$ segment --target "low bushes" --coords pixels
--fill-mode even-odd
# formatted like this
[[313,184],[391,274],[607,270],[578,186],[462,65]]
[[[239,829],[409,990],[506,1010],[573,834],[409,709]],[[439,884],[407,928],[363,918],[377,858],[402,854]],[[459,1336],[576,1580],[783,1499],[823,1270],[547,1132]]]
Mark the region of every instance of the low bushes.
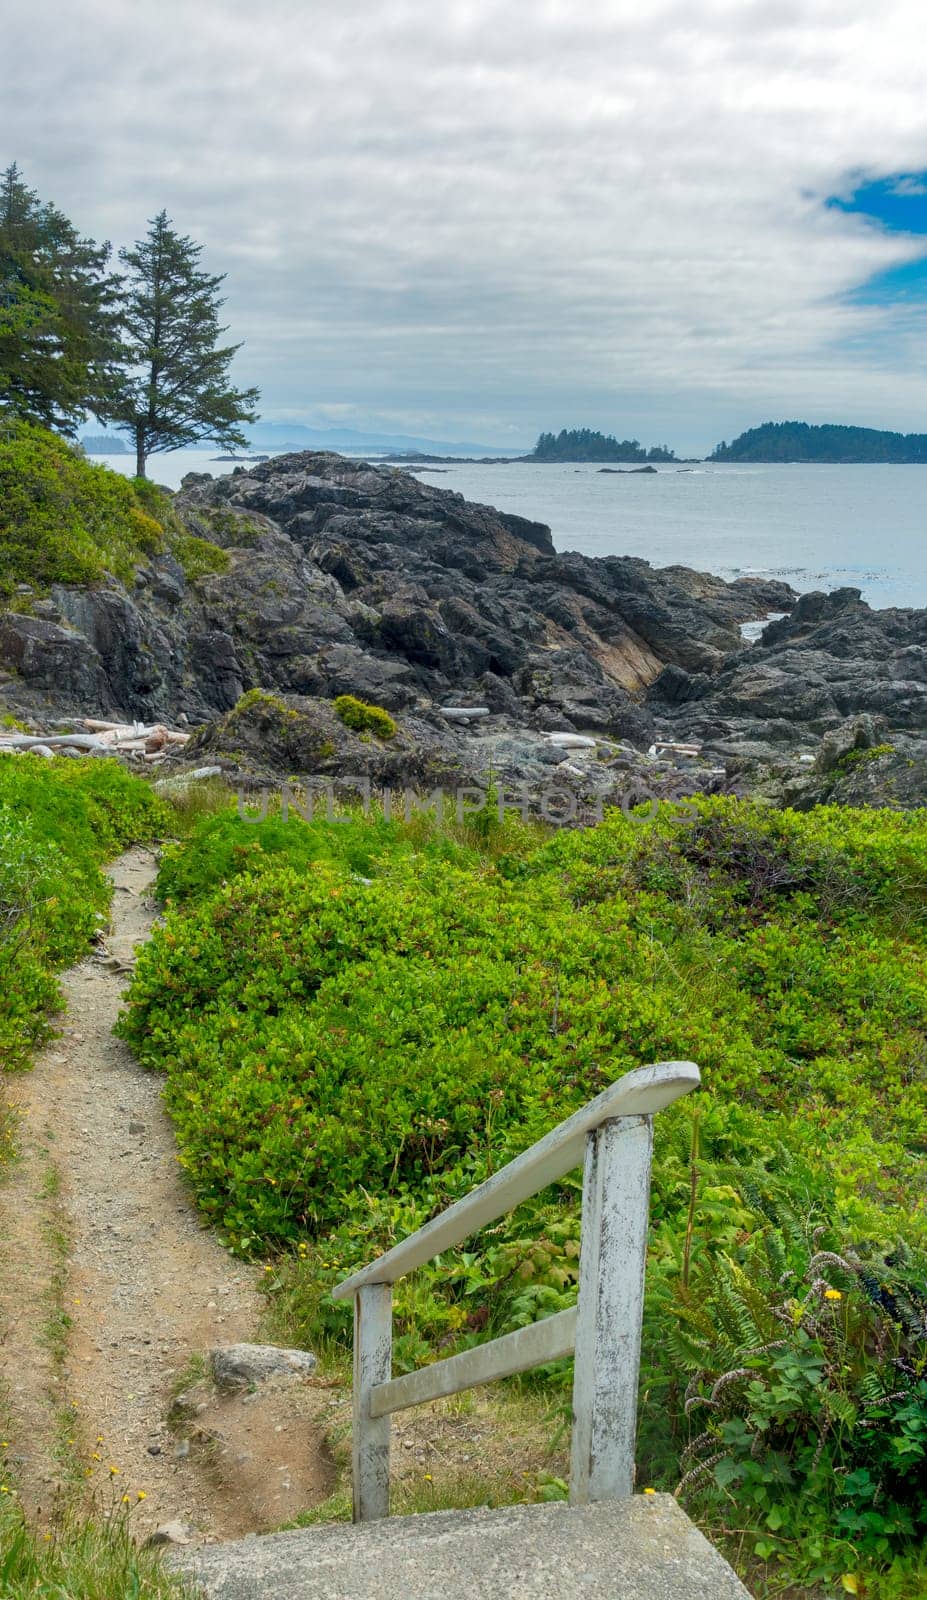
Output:
[[109,885],[101,870],[101,864],[134,839],[150,838],[168,825],[168,814],[146,784],[109,760],[71,761],[0,755],[0,1066],[8,1068],[25,1064],[32,1049],[50,1034],[48,1015],[59,999],[54,972],[77,958],[99,926],[109,900]]
[[136,564],[163,549],[172,551],[190,579],[226,568],[229,558],[224,550],[189,533],[172,510],[169,496],[152,484],[126,478],[103,465],[91,463],[58,436],[36,425],[6,421],[0,429],[0,601],[12,594],[19,582],[43,589],[55,582],[89,584],[99,582],[106,573],[128,580]]
[[[734,1538],[756,1581],[851,1582],[869,1595],[912,1595],[927,1498],[925,1175],[927,816],[824,810],[800,817],[722,800],[694,802],[647,822],[612,814],[598,828],[548,839],[513,826],[488,857],[478,829],[452,840],[427,823],[242,821],[231,812],[197,823],[187,844],[167,856],[160,881],[177,908],[140,957],[122,1029],[146,1063],[163,1069],[185,1169],[200,1204],[236,1250],[278,1254],[270,1289],[310,1336],[349,1341],[348,1313],[327,1296],[333,1281],[445,1206],[621,1073],[647,1060],[689,1057],[702,1066],[704,1092],[657,1118],[640,1442],[641,1481],[683,1491],[718,1537]],[[567,1306],[576,1293],[578,1190],[572,1178],[396,1289],[398,1366],[426,1359],[436,1342],[466,1344]]]
[[163,542],[163,527],[139,501],[129,480],[103,466],[90,464],[60,438],[39,427],[23,423],[6,424],[0,435],[0,594],[10,594],[18,581],[44,587],[53,582],[91,583],[100,580],[105,570],[125,579],[137,560],[158,550]]
[[389,739],[395,736],[398,728],[394,720],[383,708],[363,701],[351,695],[340,695],[334,702],[335,712],[346,727],[360,733],[369,732],[382,739]]

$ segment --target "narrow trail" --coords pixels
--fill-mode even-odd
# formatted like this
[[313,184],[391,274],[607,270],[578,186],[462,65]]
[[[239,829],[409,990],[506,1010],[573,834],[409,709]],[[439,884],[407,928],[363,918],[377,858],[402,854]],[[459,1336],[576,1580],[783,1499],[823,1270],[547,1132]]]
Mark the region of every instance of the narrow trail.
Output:
[[258,1339],[262,1303],[252,1268],[234,1260],[200,1224],[179,1177],[173,1131],[162,1106],[160,1078],[138,1066],[127,1045],[112,1036],[135,946],[149,936],[157,911],[147,894],[156,871],[152,853],[136,848],[111,865],[115,896],[105,950],[87,958],[62,977],[68,1007],[57,1038],[10,1091],[20,1116],[20,1158],[0,1194],[0,1333],[10,1454],[26,1505],[45,1509],[63,1488],[107,1506],[126,1495],[138,1534],[177,1518],[193,1526],[202,1538],[229,1537],[278,1525],[326,1496],[332,1476],[320,1426],[328,1398],[310,1383],[221,1398],[198,1385],[186,1419],[168,1421],[172,1397],[191,1371],[191,1361],[218,1345]]

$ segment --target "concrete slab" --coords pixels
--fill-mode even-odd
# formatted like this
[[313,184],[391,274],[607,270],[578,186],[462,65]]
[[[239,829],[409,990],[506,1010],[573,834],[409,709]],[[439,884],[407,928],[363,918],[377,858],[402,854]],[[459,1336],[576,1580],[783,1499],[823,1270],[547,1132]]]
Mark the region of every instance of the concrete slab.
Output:
[[750,1600],[747,1589],[669,1495],[644,1495],[577,1508],[563,1503],[394,1517],[358,1526],[339,1524],[249,1539],[176,1554],[171,1563],[199,1583],[208,1600],[450,1600],[456,1596],[492,1596],[494,1600],[732,1600]]

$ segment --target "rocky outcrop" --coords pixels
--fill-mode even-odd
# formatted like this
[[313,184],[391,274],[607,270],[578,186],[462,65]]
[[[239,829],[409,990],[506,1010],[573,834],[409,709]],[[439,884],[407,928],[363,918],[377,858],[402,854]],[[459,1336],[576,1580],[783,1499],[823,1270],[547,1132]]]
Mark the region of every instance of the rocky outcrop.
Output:
[[744,738],[774,749],[819,739],[850,717],[866,714],[882,717],[891,728],[922,736],[927,728],[927,611],[889,609],[874,611],[860,599],[860,590],[845,588],[829,594],[811,593],[801,597],[788,616],[767,625],[755,646],[735,652],[713,676],[682,674],[675,665],[651,684],[647,699],[656,714],[674,724],[684,723],[688,731],[722,753]]
[[845,588],[832,592],[803,594],[787,616],[767,625],[755,646],[735,652],[715,675],[692,674],[671,665],[651,684],[646,698],[660,728],[698,740],[707,758],[723,764],[734,785],[796,806],[830,800],[853,804],[922,805],[927,799],[927,611],[896,609],[872,610],[861,598],[859,589]]
[[49,708],[201,722],[223,715],[252,686],[320,699],[350,692],[399,712],[425,710],[449,696],[472,693],[493,710],[536,724],[582,725],[641,742],[650,734],[650,716],[639,695],[668,662],[691,672],[714,672],[738,643],[740,621],[792,603],[786,586],[747,582],[732,584],[684,569],[653,570],[645,560],[557,554],[547,527],[473,503],[396,471],[311,453],[288,456],[224,478],[191,477],[173,504],[190,529],[229,550],[229,570],[188,580],[176,559],[161,555],[139,569],[131,589],[114,582],[95,588],[55,585],[41,617],[8,611],[0,622],[0,665],[17,676],[9,692],[27,712]]
[[[187,753],[193,763],[232,765],[257,776],[276,773],[349,774],[377,785],[466,782],[483,773],[540,784],[555,770],[574,778],[585,795],[613,797],[618,784],[643,783],[647,793],[726,787],[757,792],[794,805],[845,797],[851,803],[919,804],[927,797],[923,760],[927,713],[927,611],[871,611],[854,589],[797,597],[785,584],[763,579],[724,580],[682,567],[654,568],[642,559],[556,552],[547,527],[467,501],[398,470],[302,452],[220,478],[188,477],[173,506],[190,531],[226,548],[229,569],[189,579],[173,556],[159,555],[138,569],[133,585],[55,586],[47,597],[19,593],[16,609],[0,615],[0,703],[41,729],[68,712],[202,725]],[[347,693],[389,709],[399,724],[393,742],[350,733],[333,712],[332,701]],[[598,741],[576,755],[551,746],[545,733],[573,729]],[[443,715],[443,706],[483,706],[488,715],[467,725]],[[779,612],[750,647],[740,625]],[[829,739],[842,748],[829,767],[819,753]],[[239,707],[242,694],[256,687],[271,697]]]

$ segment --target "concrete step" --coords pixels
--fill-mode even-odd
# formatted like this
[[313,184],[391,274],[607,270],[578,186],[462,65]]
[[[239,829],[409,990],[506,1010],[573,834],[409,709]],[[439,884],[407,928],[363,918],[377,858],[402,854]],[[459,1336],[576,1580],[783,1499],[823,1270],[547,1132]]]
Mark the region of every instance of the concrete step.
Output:
[[455,1597],[492,1596],[494,1600],[726,1600],[750,1600],[733,1571],[669,1495],[645,1495],[576,1508],[564,1503],[424,1514],[386,1519],[358,1526],[335,1524],[210,1546],[174,1557],[174,1564],[199,1583],[209,1600],[451,1600]]

